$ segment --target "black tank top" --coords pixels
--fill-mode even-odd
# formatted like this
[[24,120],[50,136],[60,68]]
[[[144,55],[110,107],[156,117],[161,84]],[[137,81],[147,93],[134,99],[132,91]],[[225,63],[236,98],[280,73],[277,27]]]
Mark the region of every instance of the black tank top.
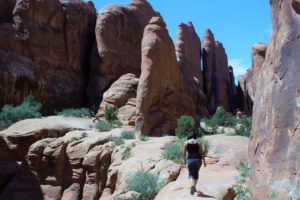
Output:
[[198,140],[192,139],[187,141],[187,145],[188,159],[201,159],[201,156],[199,152],[199,145],[197,141]]

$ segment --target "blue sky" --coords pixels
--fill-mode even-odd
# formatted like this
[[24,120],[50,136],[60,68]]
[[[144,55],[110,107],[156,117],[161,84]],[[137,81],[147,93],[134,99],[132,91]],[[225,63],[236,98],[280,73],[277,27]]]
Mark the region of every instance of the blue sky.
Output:
[[[268,42],[271,34],[271,18],[269,0],[221,0],[217,1],[207,0],[148,0],[157,12],[158,10],[167,24],[170,36],[175,40],[176,36],[177,27],[180,22],[185,22],[192,21],[199,36],[202,38],[203,33],[206,28],[210,28],[213,32],[217,40],[222,42],[226,50],[230,64],[234,67],[235,76],[237,76],[245,73],[246,69],[251,65],[251,46],[256,42]],[[98,10],[106,5],[115,3],[122,4],[128,4],[131,0],[93,0]]]

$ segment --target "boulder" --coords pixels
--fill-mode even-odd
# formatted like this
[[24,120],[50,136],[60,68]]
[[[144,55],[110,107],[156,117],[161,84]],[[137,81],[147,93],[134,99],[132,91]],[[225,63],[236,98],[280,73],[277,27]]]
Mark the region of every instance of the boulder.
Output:
[[86,3],[72,0],[61,1],[57,0],[49,1],[23,0],[6,0],[0,2],[0,67],[0,106],[7,104],[20,104],[25,96],[32,95],[43,104],[43,112],[48,114],[66,107],[71,107],[82,106],[85,100],[85,89],[87,81],[87,74],[89,62],[89,54],[94,35],[94,31],[96,16],[95,10],[90,1]]
[[135,121],[134,119],[136,111],[136,102],[137,88],[139,81],[139,79],[133,74],[128,73],[122,76],[116,81],[112,84],[110,88],[104,93],[102,102],[101,102],[99,110],[97,115],[101,117],[104,116],[104,110],[106,106],[116,108],[118,108],[118,117],[123,123],[124,124],[129,125],[127,124],[134,125]]
[[298,54],[300,47],[299,33],[300,29],[300,19],[298,7],[299,2],[295,0],[281,0],[277,1],[270,1],[271,5],[273,29],[271,39],[266,54],[266,58],[261,70],[260,75],[257,82],[253,112],[252,136],[250,141],[249,150],[249,156],[251,165],[250,182],[250,188],[253,199],[267,199],[270,194],[276,194],[276,199],[280,199],[284,200],[300,198],[300,161],[299,157],[300,147],[300,95],[299,91],[300,87],[300,70],[299,66],[300,58]]
[[127,73],[134,73],[138,78],[140,74],[141,54],[141,44],[144,28],[148,23],[152,17],[158,15],[146,0],[133,0],[126,6],[114,4],[103,8],[99,11],[96,24],[96,40],[92,50],[90,62],[91,67],[87,92],[90,104],[93,105],[98,106],[101,101],[103,93],[109,88],[111,84],[121,76]]
[[[136,115],[136,127],[137,135],[142,134],[160,135],[163,133],[170,133],[176,128],[177,118],[183,114],[194,116],[196,117],[194,101],[184,90],[184,83],[182,78],[181,71],[177,63],[175,52],[175,48],[166,28],[166,25],[161,17],[153,17],[145,29],[142,44],[142,55],[141,74],[138,86],[137,94]],[[162,74],[164,75],[162,79]]]

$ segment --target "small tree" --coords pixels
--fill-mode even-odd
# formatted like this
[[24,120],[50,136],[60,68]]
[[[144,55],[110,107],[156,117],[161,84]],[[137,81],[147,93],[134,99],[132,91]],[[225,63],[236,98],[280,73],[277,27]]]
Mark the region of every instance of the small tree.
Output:
[[196,125],[194,118],[192,116],[188,116],[184,115],[185,116],[181,116],[177,121],[177,126],[175,130],[175,133],[178,138],[186,138],[189,133],[194,131],[198,131]]
[[107,121],[111,122],[112,121],[118,120],[118,109],[115,107],[111,107],[106,105],[104,109],[104,117]]

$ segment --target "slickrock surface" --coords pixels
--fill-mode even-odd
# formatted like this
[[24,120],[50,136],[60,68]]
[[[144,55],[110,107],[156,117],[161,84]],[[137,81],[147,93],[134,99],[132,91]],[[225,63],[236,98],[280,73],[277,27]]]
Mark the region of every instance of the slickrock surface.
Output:
[[194,199],[199,199],[203,200],[207,199],[226,200],[233,200],[233,194],[231,188],[236,182],[235,178],[236,174],[236,166],[240,160],[246,160],[247,158],[248,139],[243,137],[235,136],[214,135],[216,136],[207,136],[206,139],[208,140],[210,147],[208,154],[207,161],[207,167],[202,166],[200,170],[199,176],[199,180],[197,186],[197,190],[202,192],[202,194],[195,194],[194,196],[190,195],[190,182],[188,179],[188,171],[186,167],[182,169],[179,176],[176,181],[170,183],[156,196],[155,200],[166,200],[171,199],[178,200],[187,199],[185,200]]

